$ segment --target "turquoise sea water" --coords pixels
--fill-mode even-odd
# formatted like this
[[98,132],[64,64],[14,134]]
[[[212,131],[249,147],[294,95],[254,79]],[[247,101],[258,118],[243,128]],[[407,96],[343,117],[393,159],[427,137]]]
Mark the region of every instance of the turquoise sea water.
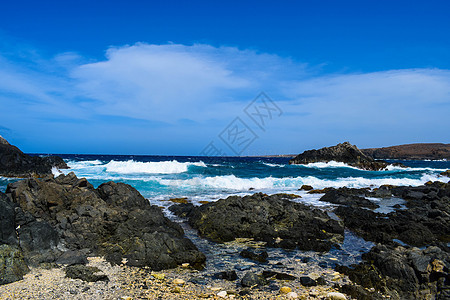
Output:
[[[61,155],[72,169],[60,171],[67,173],[73,171],[79,177],[85,177],[95,186],[111,180],[124,182],[130,184],[138,190],[153,203],[165,206],[167,199],[175,197],[187,197],[195,202],[201,200],[216,200],[232,194],[242,195],[257,192],[264,192],[269,194],[278,192],[297,193],[304,197],[300,200],[321,206],[325,204],[317,201],[318,196],[306,194],[298,189],[304,184],[310,185],[316,188],[348,186],[349,187],[376,187],[383,184],[404,185],[419,185],[431,180],[449,181],[449,177],[443,177],[438,174],[450,168],[450,161],[395,161],[405,164],[407,168],[393,167],[386,171],[365,171],[350,167],[342,163],[333,162],[304,165],[288,165],[289,158],[229,157],[182,157],[160,156],[117,156],[95,155]],[[7,184],[15,179],[0,178],[0,189],[4,190]]]

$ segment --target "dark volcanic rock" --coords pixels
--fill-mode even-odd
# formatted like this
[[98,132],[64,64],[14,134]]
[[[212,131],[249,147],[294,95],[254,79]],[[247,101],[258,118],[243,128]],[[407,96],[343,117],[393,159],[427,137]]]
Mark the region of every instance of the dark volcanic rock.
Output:
[[232,270],[227,270],[229,271],[225,271],[214,274],[214,278],[219,279],[221,279],[231,281],[237,280],[238,278],[236,271]]
[[[19,230],[21,242],[27,242],[30,253],[37,249],[48,248],[54,248],[56,243],[60,243],[70,250],[81,250],[86,249],[92,255],[103,255],[109,261],[116,264],[121,263],[123,259],[127,259],[128,265],[137,266],[148,266],[155,270],[171,268],[183,263],[189,263],[193,266],[199,267],[205,262],[205,257],[195,246],[191,241],[184,237],[184,232],[178,224],[172,222],[164,216],[160,208],[153,206],[133,188],[127,184],[110,182],[102,184],[96,189],[84,179],[79,179],[71,172],[67,176],[62,175],[56,178],[48,177],[42,180],[32,178],[10,184],[7,189],[7,194],[18,205],[18,209],[26,212],[19,213],[17,223],[22,224]],[[61,254],[56,252],[53,257],[47,255],[46,259],[55,261]],[[32,238],[27,240],[28,236]]]
[[251,272],[247,272],[244,276],[241,281],[241,285],[244,287],[260,286],[263,285],[267,284],[267,282],[264,277],[255,273]]
[[305,151],[289,161],[290,164],[306,164],[318,162],[326,162],[333,161],[342,162],[355,167],[366,170],[372,170],[376,171],[385,169],[389,164],[383,161],[376,161],[371,157],[363,153],[355,146],[347,142],[345,142],[335,146],[322,148],[317,150],[309,150]]
[[295,276],[284,273],[283,273],[272,271],[265,270],[264,272],[263,270],[262,276],[267,279],[268,278],[275,278],[279,280],[287,280],[291,281],[296,279],[296,277]]
[[421,143],[417,144],[408,144],[388,147],[378,148],[362,149],[361,151],[366,154],[376,159],[410,159],[414,160],[433,159],[435,160],[440,159],[450,159],[450,144],[434,143]]
[[70,266],[73,265],[82,264],[84,265],[88,263],[87,256],[80,251],[75,251],[71,250],[73,251],[67,251],[62,254],[56,261],[57,264]]
[[258,251],[255,249],[247,248],[249,249],[245,249],[240,252],[240,256],[246,258],[259,262],[263,263],[267,262],[268,256],[268,255],[267,251]]
[[300,276],[300,281],[302,285],[308,287],[312,286],[316,286],[317,284],[317,282],[315,280],[308,276],[302,276],[301,278]]
[[56,167],[60,169],[67,169],[68,167],[64,161],[59,157],[56,156],[42,157],[31,156],[23,153],[21,150],[14,146],[9,144],[5,139],[0,136],[0,176],[11,177],[26,177],[30,176],[37,177],[43,177],[52,173],[52,168]]
[[109,279],[106,274],[101,273],[101,270],[95,267],[88,266],[82,265],[72,265],[74,266],[69,266],[65,268],[65,271],[66,277],[74,279],[80,279],[87,282],[108,281],[109,281]]
[[346,193],[341,192],[340,189],[333,189],[329,191],[324,195],[320,199],[320,201],[327,202],[335,204],[350,206],[363,207],[374,209],[378,208],[379,206],[371,201],[363,197],[355,195],[350,195]]
[[450,183],[434,182],[423,186],[413,187],[391,187],[390,190],[393,194],[406,200],[407,210],[397,210],[386,215],[375,213],[366,209],[342,206],[338,207],[335,212],[344,222],[345,226],[352,230],[364,238],[371,241],[387,244],[392,244],[392,240],[396,239],[413,246],[425,246],[433,243],[437,244],[450,242]]
[[26,264],[21,250],[17,247],[4,244],[5,245],[0,245],[0,285],[9,283],[23,279],[23,275],[25,275],[29,270]]
[[344,229],[339,222],[330,218],[326,212],[298,203],[289,200],[290,196],[283,194],[269,195],[257,193],[253,195],[242,197],[232,196],[194,208],[189,217],[189,222],[191,226],[197,229],[200,235],[217,242],[227,242],[239,237],[248,238],[267,242],[267,246],[291,249],[298,247],[303,250],[328,251],[332,246],[336,246],[343,238]]
[[[446,294],[450,288],[450,278],[449,274],[450,260],[450,254],[437,247],[427,247],[424,251],[417,248],[408,249],[403,247],[389,247],[381,245],[377,245],[370,252],[363,255],[364,262],[351,268],[339,266],[335,269],[348,275],[352,281],[361,285],[366,288],[373,288],[376,290],[388,295],[393,299],[439,299],[446,299]],[[358,294],[357,289],[353,289],[353,293]]]
[[10,201],[6,195],[0,192],[0,244],[18,245],[18,241],[16,233],[15,218],[15,205]]

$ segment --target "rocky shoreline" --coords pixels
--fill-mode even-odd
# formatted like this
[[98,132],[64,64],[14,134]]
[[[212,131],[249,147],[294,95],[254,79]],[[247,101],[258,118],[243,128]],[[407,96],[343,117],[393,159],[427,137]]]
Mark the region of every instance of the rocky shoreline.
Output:
[[[35,169],[31,168],[26,179],[10,183],[4,193],[0,192],[0,299],[33,299],[37,298],[68,299],[312,299],[449,299],[450,292],[450,182],[429,182],[421,186],[385,186],[358,189],[346,188],[317,190],[310,186],[301,186],[303,190],[320,195],[320,201],[331,204],[325,210],[302,204],[299,195],[286,194],[234,196],[197,206],[184,199],[175,199],[170,211],[176,216],[169,219],[158,206],[153,205],[131,186],[123,183],[106,182],[96,188],[84,178],[77,178],[74,173],[59,176],[47,175],[37,179]],[[356,147],[344,143],[326,150],[304,154],[297,161],[311,157],[310,162],[325,158],[351,155],[347,163],[378,170],[380,165],[361,156]],[[355,240],[371,244],[353,264],[344,264],[339,255],[351,256],[345,245],[353,235]],[[388,211],[381,210],[384,200],[398,199],[397,204],[388,204]]]

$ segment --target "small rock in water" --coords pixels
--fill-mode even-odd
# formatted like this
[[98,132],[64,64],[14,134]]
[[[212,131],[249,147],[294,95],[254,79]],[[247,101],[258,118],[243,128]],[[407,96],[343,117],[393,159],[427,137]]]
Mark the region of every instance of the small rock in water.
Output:
[[286,294],[287,299],[296,299],[298,298],[298,294],[295,292],[290,292]]
[[284,286],[280,288],[280,293],[283,294],[287,294],[293,291],[292,290],[290,287]]
[[302,190],[309,191],[314,189],[312,186],[308,185],[302,185],[300,189],[298,190]]
[[345,295],[341,293],[337,292],[331,292],[327,294],[327,299],[330,300],[345,300],[347,299]]
[[180,285],[186,284],[184,283],[186,282],[182,279],[177,279],[179,278],[173,280],[173,284]]
[[217,292],[217,296],[221,298],[226,298],[227,296],[227,292],[226,291],[222,291],[218,293]]
[[307,287],[312,286],[316,286],[317,284],[317,282],[313,279],[307,276],[302,276],[301,278],[300,276],[300,281],[302,285]]
[[249,287],[257,285],[263,285],[266,283],[265,280],[256,274],[251,272],[247,272],[244,276],[241,282],[241,285],[244,287]]
[[268,254],[266,251],[257,252],[255,249],[247,248],[249,249],[242,250],[240,254],[241,257],[247,258],[255,261],[264,263],[267,262]]
[[225,271],[217,273],[214,276],[214,278],[221,279],[225,280],[232,281],[236,280],[238,277],[236,273],[236,271],[232,270],[227,270],[229,271]]

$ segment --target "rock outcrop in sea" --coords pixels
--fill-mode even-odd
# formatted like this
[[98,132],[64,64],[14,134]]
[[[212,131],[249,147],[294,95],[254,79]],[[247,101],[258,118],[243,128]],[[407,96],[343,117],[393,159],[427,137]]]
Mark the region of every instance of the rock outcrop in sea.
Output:
[[371,157],[365,154],[354,145],[353,145],[348,142],[344,142],[332,147],[326,147],[316,150],[309,150],[305,151],[289,161],[289,164],[305,164],[321,162],[328,162],[333,161],[345,163],[351,166],[366,170],[371,170],[375,171],[384,170],[390,164],[384,161],[375,160]]
[[43,177],[52,173],[52,168],[55,167],[59,169],[68,169],[68,167],[64,161],[60,157],[56,156],[41,157],[28,155],[24,153],[16,147],[10,144],[4,138],[0,136],[0,176],[25,178],[29,176],[38,177]]
[[[132,187],[123,183],[108,182],[101,185],[96,189],[84,178],[79,179],[73,174],[56,176],[50,175],[41,180],[31,178],[9,184],[5,194],[0,192],[0,230],[1,258],[0,265],[7,264],[6,279],[2,283],[12,282],[21,278],[28,266],[70,261],[81,255],[81,262],[85,256],[104,256],[106,260],[114,264],[125,262],[129,266],[149,267],[153,270],[169,269],[188,262],[192,267],[200,267],[205,261],[205,257],[189,239],[185,238],[183,229],[165,216],[159,207],[152,205]],[[23,267],[18,269],[17,264]]]

